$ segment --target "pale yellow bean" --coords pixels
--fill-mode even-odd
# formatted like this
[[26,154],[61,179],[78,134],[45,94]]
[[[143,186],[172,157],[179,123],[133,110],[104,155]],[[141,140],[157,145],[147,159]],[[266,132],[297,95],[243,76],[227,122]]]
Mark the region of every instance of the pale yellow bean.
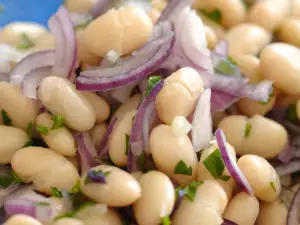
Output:
[[160,11],[161,11],[165,8],[167,3],[166,4],[166,0],[152,0],[151,3],[153,8],[158,9]]
[[192,113],[197,102],[199,96],[203,90],[203,82],[197,71],[191,68],[187,67],[186,68],[182,68],[172,74],[165,80],[164,85],[162,89],[157,96],[155,100],[156,108],[158,117],[165,123],[171,125],[173,120],[176,116],[181,116],[188,117]]
[[48,146],[51,149],[62,155],[67,156],[75,156],[77,151],[76,144],[75,140],[70,130],[69,130],[65,127],[63,127],[55,129],[51,129],[53,125],[54,121],[51,119],[52,115],[48,113],[41,113],[37,118],[36,122],[37,126],[37,130],[40,128],[46,129],[47,133],[40,133],[45,142]]
[[61,219],[60,219],[53,223],[52,225],[83,225],[85,224],[81,221],[77,219],[73,218],[63,218]]
[[106,123],[98,123],[100,124],[95,124],[95,125],[90,132],[89,132],[93,142],[97,150],[98,149],[99,149],[101,142],[107,130],[107,126]]
[[300,47],[300,40],[299,36],[300,32],[300,19],[294,18],[288,18],[284,20],[280,26],[277,34],[279,39],[283,42],[287,43]]
[[171,215],[175,202],[175,191],[172,183],[170,179],[164,174],[160,172],[156,171],[152,171],[143,175],[139,178],[139,182],[141,186],[142,192],[142,196],[134,203],[133,208],[135,216],[139,225],[157,225],[161,224],[161,218]]
[[229,55],[235,58],[241,55],[255,55],[259,53],[259,51],[271,41],[271,35],[265,30],[261,27],[255,24],[245,23],[243,23],[236,26],[235,26],[229,30],[226,36],[226,39],[229,43]]
[[148,16],[142,9],[133,7],[126,7],[128,8],[112,9],[108,11],[108,12],[92,21],[85,29],[85,36],[86,44],[89,50],[98,56],[103,57],[109,50],[113,50],[117,52],[121,55],[127,54],[132,52],[144,45],[148,40],[151,34],[153,25],[151,20]]
[[160,15],[160,11],[158,9],[152,8],[148,13],[148,15],[150,18],[153,24],[155,24],[157,21]]
[[54,115],[59,115],[63,116],[66,124],[71,128],[77,131],[82,132],[90,130],[94,125],[96,121],[96,114],[93,106],[87,99],[83,94],[76,90],[75,86],[67,80],[54,76],[50,76],[52,77],[45,78],[41,83],[38,90],[38,97],[46,108]]
[[92,168],[95,171],[101,170],[105,172],[110,172],[106,177],[106,184],[92,183],[85,183],[86,173],[81,179],[81,187],[82,193],[91,199],[99,203],[102,203],[112,207],[119,207],[131,205],[133,203],[141,196],[141,188],[137,181],[128,173],[122,170],[117,167],[106,165],[102,165]]
[[217,128],[220,122],[227,116],[229,115],[227,113],[223,111],[224,112],[214,112],[212,115],[213,124],[214,128]]
[[[173,132],[171,126],[165,125],[159,125],[152,130],[149,140],[149,144],[153,159],[156,165],[161,172],[163,172],[173,179],[181,185],[188,184],[196,178],[196,174],[197,158],[196,153],[190,140],[187,135],[180,136],[176,136]],[[175,169],[180,161],[183,161],[186,165],[192,169],[192,174],[187,175],[181,174],[175,174]]]
[[65,0],[65,4],[67,8],[70,12],[87,13],[97,4],[97,0]]
[[55,43],[56,45],[55,36],[52,34],[47,32],[38,38],[35,43],[35,47],[32,47],[38,51],[55,49]]
[[256,222],[256,225],[271,225],[269,224],[276,225],[286,225],[288,211],[287,208],[284,203],[280,200],[276,200],[276,201],[268,203],[269,202],[261,202],[260,205],[260,210],[259,215]]
[[225,38],[226,32],[223,26],[222,26],[209,18],[201,12],[198,12],[198,14],[200,17],[204,25],[209,27],[216,33],[219,40],[221,40]]
[[141,171],[137,171],[130,174],[137,180],[139,180],[139,179],[144,173]]
[[300,50],[296,47],[292,45],[283,43],[273,43],[263,49],[260,55],[261,63],[261,71],[265,78],[275,82],[274,83],[275,87],[277,87],[281,89],[288,94],[296,95],[300,94],[300,78],[298,75],[300,71],[299,61],[300,55]]
[[132,96],[128,101],[120,106],[113,115],[115,117],[119,119],[120,119],[128,112],[133,111],[131,110],[136,110],[141,102],[141,98],[142,98],[141,94],[137,94],[133,96]]
[[16,128],[9,126],[0,125],[0,135],[1,139],[0,146],[0,164],[8,164],[10,163],[15,152],[20,149],[29,141],[29,137],[27,133],[23,130],[18,128]]
[[281,186],[280,179],[274,168],[270,165],[268,161],[263,158],[259,156],[253,155],[243,155],[238,161],[238,165],[250,184],[254,191],[257,198],[264,201],[269,202],[273,201],[278,198],[281,191]]
[[241,192],[234,197],[228,205],[224,213],[223,214],[223,218],[227,219],[240,225],[254,225],[259,213],[259,202],[256,197],[253,197],[248,194],[244,192]]
[[300,18],[300,0],[291,0],[291,7],[292,5],[291,10],[291,16],[293,17]]
[[277,97],[276,102],[276,103],[275,107],[282,108],[288,108],[290,105],[298,103],[297,102],[299,98],[300,100],[300,95],[288,95],[284,93],[279,93],[281,94]]
[[110,112],[110,107],[109,105],[103,98],[92,92],[81,92],[86,99],[90,102],[94,109],[96,113],[96,122],[99,123],[104,121],[107,119],[108,119]]
[[26,147],[28,148],[23,148],[17,151],[12,158],[11,165],[13,169],[16,173],[24,182],[28,183],[32,182],[37,190],[43,192],[50,194],[51,192],[51,188],[55,187],[59,189],[65,189],[69,190],[76,184],[79,179],[79,175],[76,169],[71,162],[69,162],[66,158],[50,149],[39,147]]
[[14,85],[4,82],[0,82],[0,109],[1,109],[5,110],[9,117],[12,121],[12,125],[19,128],[23,129],[27,129],[29,123],[34,123],[36,119],[38,111],[38,109],[36,101],[30,99],[24,96],[22,92],[21,88],[18,87]]
[[108,145],[109,151],[109,155],[114,164],[120,167],[126,166],[127,165],[128,157],[126,153],[126,150],[128,150],[128,146],[126,144],[126,133],[129,137],[131,135],[132,125],[133,120],[136,114],[137,110],[133,110],[133,111],[127,113],[119,120],[117,122],[114,126],[114,128],[112,132],[109,137],[109,141]]
[[218,37],[216,33],[211,27],[207,26],[203,27],[205,28],[205,32],[208,46],[209,49],[211,50],[215,49],[216,46],[219,41]]
[[77,171],[79,170],[79,166],[80,166],[78,161],[76,157],[66,157],[67,160],[73,164]]
[[42,225],[42,223],[41,223],[37,220],[29,216],[21,214],[16,214],[18,215],[15,215],[9,218],[3,225]]

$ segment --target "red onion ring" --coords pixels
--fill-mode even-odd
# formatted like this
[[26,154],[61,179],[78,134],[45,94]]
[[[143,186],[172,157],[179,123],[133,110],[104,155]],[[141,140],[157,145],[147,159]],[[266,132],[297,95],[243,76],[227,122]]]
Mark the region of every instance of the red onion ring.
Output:
[[243,190],[252,196],[254,196],[254,192],[252,188],[244,175],[237,165],[234,159],[231,158],[229,149],[227,148],[226,143],[226,139],[224,133],[221,129],[217,129],[215,133],[217,143],[219,147],[220,152],[225,165],[233,179],[235,180],[236,184],[240,186]]
[[[284,150],[277,156],[277,159],[284,163],[288,163],[293,157],[294,156],[293,147],[291,145],[291,141],[289,140],[288,144]],[[295,153],[295,157],[297,157],[296,155]]]
[[209,146],[209,141],[211,141],[213,135],[212,128],[212,122],[210,105],[211,99],[211,90],[206,88],[199,98],[194,114],[192,124],[192,141],[195,151],[197,152]]
[[94,170],[91,169],[87,171],[87,176],[92,182],[97,183],[105,184],[106,182],[106,178],[105,174],[94,174]]
[[278,175],[281,176],[287,175],[300,171],[300,161],[299,159],[295,159],[285,164],[280,165],[275,167],[275,169]]
[[221,112],[223,111],[236,102],[240,99],[239,97],[225,93],[221,91],[215,90],[213,88],[211,96],[211,111],[212,113],[217,112]]
[[225,219],[223,219],[223,221],[222,225],[239,225],[229,220]]
[[295,194],[291,204],[289,208],[287,219],[287,225],[297,225],[299,224],[300,214],[300,187]]
[[228,54],[229,52],[229,44],[227,40],[221,40],[217,45],[214,51],[214,52],[220,56],[224,57],[222,58],[226,58],[230,55]]

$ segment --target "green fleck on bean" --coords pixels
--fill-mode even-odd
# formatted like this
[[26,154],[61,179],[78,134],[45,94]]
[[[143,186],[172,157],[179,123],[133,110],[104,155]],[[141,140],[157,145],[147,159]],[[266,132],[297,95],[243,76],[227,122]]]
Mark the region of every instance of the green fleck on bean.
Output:
[[244,136],[246,139],[249,135],[252,128],[252,125],[251,124],[247,122],[245,126],[245,129]]
[[177,164],[174,170],[174,173],[177,174],[181,174],[191,176],[192,174],[192,168],[191,166],[187,166],[185,162],[181,160],[177,163]]
[[10,126],[12,125],[12,120],[9,116],[7,112],[5,110],[1,110],[1,114],[3,122],[5,125]]
[[221,178],[225,168],[224,162],[223,161],[219,150],[218,148],[208,156],[203,162],[204,165],[214,178],[217,179]]

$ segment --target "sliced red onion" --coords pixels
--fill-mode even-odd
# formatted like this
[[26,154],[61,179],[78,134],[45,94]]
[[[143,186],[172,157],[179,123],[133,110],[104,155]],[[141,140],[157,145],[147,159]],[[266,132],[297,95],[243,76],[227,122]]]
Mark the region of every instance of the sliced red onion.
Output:
[[0,82],[9,82],[10,80],[10,78],[9,73],[1,72],[0,73]]
[[78,90],[101,91],[106,90],[113,89],[136,82],[143,79],[153,72],[159,68],[161,64],[169,55],[171,53],[174,37],[172,30],[172,27],[170,23],[163,23],[156,29],[155,29],[157,33],[162,33],[159,37],[151,41],[143,47],[137,51],[131,56],[126,57],[113,66],[108,68],[103,68],[86,71],[82,73],[77,79],[76,85]]
[[120,53],[117,52],[113,50],[111,50],[107,52],[101,62],[100,65],[101,68],[105,68],[110,67],[117,63],[120,58]]
[[275,169],[278,175],[281,176],[288,175],[293,173],[298,172],[300,171],[300,161],[299,159],[295,159],[285,164],[280,165],[275,167]]
[[67,9],[63,6],[61,6],[56,13],[49,19],[48,23],[50,31],[55,35],[56,39],[56,48],[55,63],[53,67],[53,74],[58,76],[65,77],[69,79],[71,76],[76,63],[77,57],[77,49],[76,36],[71,17]]
[[107,155],[108,153],[108,145],[109,137],[113,130],[114,126],[116,123],[118,119],[115,117],[113,117],[109,124],[106,132],[102,139],[102,142],[101,140],[100,146],[97,152],[98,156],[102,158],[103,157]]
[[240,98],[236,96],[225,93],[224,92],[213,89],[212,88],[211,99],[211,111],[212,113],[217,112],[221,112],[223,111],[239,100]]
[[211,99],[211,89],[206,89],[201,95],[199,98],[193,118],[192,125],[192,141],[195,151],[198,152],[202,149],[208,147],[213,135],[212,128],[212,122],[210,105]]
[[289,208],[289,210],[287,218],[287,225],[297,225],[299,224],[300,214],[300,187],[295,194],[291,204]]
[[83,173],[89,169],[89,168],[97,166],[99,164],[95,159],[95,158],[97,155],[95,147],[90,136],[88,132],[81,132],[83,133],[76,134],[75,137],[78,147],[78,152],[80,156],[82,169],[81,172]]
[[246,192],[252,196],[254,196],[254,192],[252,188],[244,175],[240,169],[237,165],[236,161],[232,158],[230,154],[230,150],[227,147],[226,142],[227,144],[226,139],[224,133],[221,129],[217,129],[215,133],[217,143],[219,147],[220,152],[225,165],[228,171],[234,180],[235,180],[236,184]]
[[220,56],[227,58],[229,54],[228,55],[229,51],[229,44],[227,40],[221,40],[217,45],[214,51],[214,52]]
[[106,182],[106,175],[103,173],[95,173],[93,169],[91,169],[87,171],[87,176],[92,182],[97,183],[105,184]]
[[137,84],[138,83],[134,83],[134,84],[127,85],[113,90],[111,92],[111,96],[120,102],[123,103],[127,102],[130,99],[131,95],[131,94],[133,90]]
[[223,219],[223,221],[222,225],[239,225],[229,220],[225,219]]
[[[0,46],[0,50],[1,54],[0,56],[0,60],[4,62],[4,63],[12,61],[13,62],[18,62],[28,55],[29,53],[30,55],[30,51],[22,52],[24,51],[18,51],[15,47],[8,44],[1,43]],[[8,70],[7,72],[9,72]]]
[[183,199],[184,199],[185,193],[183,190],[179,190],[178,193],[177,198],[175,202],[171,216],[174,215],[174,214],[179,207]]
[[293,157],[294,153],[293,151],[293,147],[291,146],[291,142],[290,140],[288,144],[285,148],[277,157],[277,159],[284,163],[286,163],[290,161]]

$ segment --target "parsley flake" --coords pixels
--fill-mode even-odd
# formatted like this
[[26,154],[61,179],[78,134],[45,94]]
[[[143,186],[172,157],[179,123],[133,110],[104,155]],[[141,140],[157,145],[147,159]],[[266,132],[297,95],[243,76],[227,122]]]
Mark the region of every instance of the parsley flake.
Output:
[[161,225],[171,225],[171,221],[169,216],[164,216],[166,217],[162,217],[161,220]]
[[287,112],[287,117],[290,122],[297,122],[298,120],[297,113],[296,104],[291,104],[293,105],[289,105]]
[[146,97],[150,94],[151,90],[161,81],[161,77],[159,76],[151,76],[150,78],[149,76],[148,82],[148,86],[146,91],[144,95]]
[[40,133],[42,135],[47,135],[49,133],[49,129],[45,126],[41,125],[37,125],[36,127],[36,131]]
[[246,139],[249,135],[252,128],[252,126],[248,121],[245,126],[244,138],[245,137]]
[[12,124],[12,120],[8,115],[8,114],[5,110],[1,110],[1,114],[4,125],[11,126]]
[[234,74],[234,73],[236,69],[236,67],[232,64],[230,60],[226,59],[222,59],[214,69],[215,69],[215,71],[225,75],[230,75]]
[[34,42],[29,38],[28,34],[24,33],[21,34],[22,41],[23,42],[16,47],[16,48],[21,50],[25,50],[31,48],[35,46]]
[[30,139],[32,137],[33,129],[33,124],[32,123],[28,123],[27,130],[27,132]]
[[129,141],[130,137],[126,132],[125,135],[125,144],[126,146],[125,155],[128,156],[129,145]]
[[55,187],[51,188],[51,190],[52,196],[56,197],[61,198],[63,197],[61,191],[60,191],[56,188]]
[[0,187],[2,188],[6,188],[12,184],[14,183],[18,183],[19,184],[23,183],[22,179],[18,177],[15,173],[15,172],[12,171],[10,174],[6,175],[0,176]]
[[220,179],[224,181],[227,181],[232,177],[225,175],[221,176]]
[[192,174],[192,168],[191,166],[187,166],[185,162],[181,160],[177,163],[177,164],[174,170],[174,173],[177,174],[189,175],[190,177]]
[[35,205],[38,206],[50,206],[50,203],[46,202],[36,202]]
[[272,182],[274,181],[270,182],[270,185],[273,191],[276,192],[276,188],[274,182]]
[[184,196],[189,199],[189,200],[194,201],[198,187],[202,184],[203,184],[203,181],[194,181],[182,188],[180,187],[176,188],[176,196],[178,196],[179,192],[182,191],[184,192]]
[[51,120],[55,121],[54,122],[51,129],[56,129],[64,127],[64,117],[60,115],[56,115],[52,116]]
[[218,9],[216,9],[210,12],[205,10],[201,10],[201,12],[207,16],[209,18],[217,23],[219,23],[219,25],[222,19],[222,15],[220,10]]
[[221,178],[225,168],[225,166],[221,156],[221,154],[218,148],[216,148],[215,151],[210,154],[203,162],[204,165],[214,178],[217,179]]

